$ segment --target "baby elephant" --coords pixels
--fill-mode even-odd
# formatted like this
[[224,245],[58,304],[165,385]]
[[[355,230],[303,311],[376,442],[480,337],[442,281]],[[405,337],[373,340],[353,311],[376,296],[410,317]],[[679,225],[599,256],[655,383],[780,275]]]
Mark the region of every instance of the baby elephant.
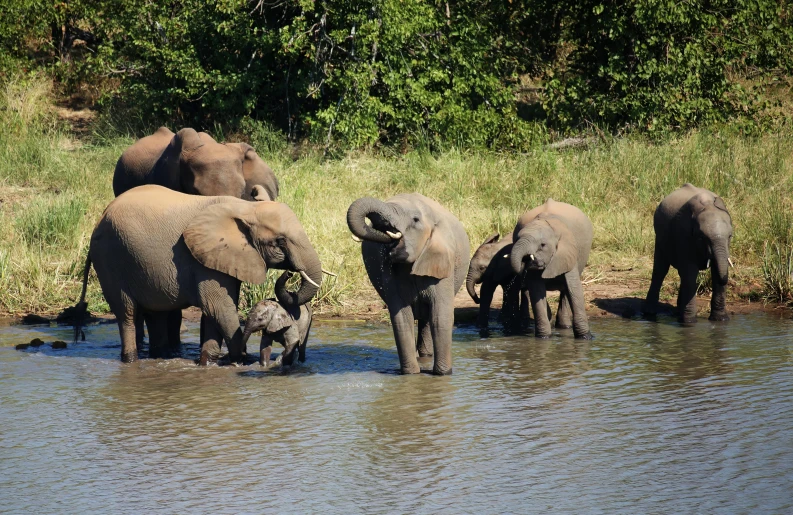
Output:
[[260,365],[266,367],[270,366],[270,356],[272,349],[272,342],[275,341],[283,345],[284,351],[277,359],[274,364],[292,365],[296,348],[298,352],[298,360],[304,363],[306,344],[312,320],[313,311],[309,303],[292,307],[285,307],[275,300],[268,299],[259,302],[251,309],[244,329],[243,340],[246,343],[252,333],[262,330],[262,335],[260,347]]

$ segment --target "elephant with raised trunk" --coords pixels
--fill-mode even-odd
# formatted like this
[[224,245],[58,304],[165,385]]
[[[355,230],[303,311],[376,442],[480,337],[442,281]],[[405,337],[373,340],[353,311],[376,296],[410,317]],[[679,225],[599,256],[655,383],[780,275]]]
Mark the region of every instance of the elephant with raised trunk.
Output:
[[[322,279],[320,260],[296,216],[286,205],[276,202],[250,202],[226,196],[205,197],[184,194],[158,186],[149,185],[133,189],[121,195],[108,205],[92,234],[84,281],[93,262],[104,296],[117,319],[122,341],[122,361],[137,360],[135,319],[140,311],[147,312],[152,343],[165,338],[168,312],[198,305],[202,311],[201,364],[219,357],[221,343],[226,341],[231,361],[242,361],[244,350],[237,309],[241,280],[262,285],[269,267],[297,272],[303,277],[297,292],[289,292],[281,281],[275,292],[279,302],[288,308],[308,303],[318,290]],[[85,282],[80,305],[84,306]]]
[[[512,269],[510,258],[513,242],[511,233],[501,239],[499,233],[494,233],[487,238],[474,253],[471,259],[466,280],[466,289],[473,301],[480,306],[478,321],[478,326],[484,329],[488,328],[490,308],[495,290],[500,285],[502,289],[503,297],[501,312],[501,319],[506,329],[518,329],[524,322],[528,322],[528,305],[520,302],[521,297],[520,280]],[[475,288],[478,283],[482,285],[480,290],[481,300]]]
[[[353,235],[363,240],[362,245],[363,261],[372,284],[388,307],[403,375],[421,372],[416,356],[434,356],[433,374],[443,375],[452,373],[452,359],[451,350],[454,315],[454,298],[464,281],[470,254],[468,237],[460,221],[437,202],[418,193],[397,195],[385,201],[367,197],[356,200],[347,211],[347,223]],[[418,340],[414,333],[414,320],[418,320]],[[364,221],[368,218],[371,226]]]
[[729,250],[733,229],[730,215],[722,198],[708,190],[687,183],[663,199],[654,213],[654,229],[656,235],[652,279],[644,307],[644,313],[651,316],[656,313],[661,286],[670,266],[676,267],[680,276],[680,286],[677,303],[679,319],[684,323],[692,323],[696,321],[697,308],[696,301],[697,277],[699,270],[711,269],[712,283],[711,313],[709,319],[713,321],[728,320],[725,297],[731,263]]
[[544,204],[525,213],[520,218],[513,232],[513,247],[509,257],[515,274],[523,274],[522,288],[528,291],[534,315],[536,337],[547,338],[551,336],[550,311],[546,296],[547,290],[560,290],[560,300],[556,322],[558,328],[572,327],[576,338],[589,339],[591,335],[587,318],[581,276],[587,262],[593,239],[593,226],[588,217],[578,208],[569,204],[549,199]]
[[[243,345],[245,345],[252,334],[261,330],[262,334],[259,351],[260,365],[269,368],[273,342],[278,342],[284,347],[284,351],[277,359],[273,365],[292,366],[296,353],[299,362],[305,362],[305,357],[308,335],[311,327],[313,311],[309,303],[297,306],[284,306],[272,298],[258,302],[250,311],[243,332]],[[281,275],[276,283],[276,288],[282,288],[288,277],[286,273]]]

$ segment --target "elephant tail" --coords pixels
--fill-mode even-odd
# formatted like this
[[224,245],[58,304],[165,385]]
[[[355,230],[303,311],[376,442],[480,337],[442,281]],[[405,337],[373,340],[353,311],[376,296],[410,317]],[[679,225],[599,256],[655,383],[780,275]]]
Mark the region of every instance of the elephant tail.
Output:
[[81,327],[84,323],[87,312],[87,302],[85,301],[87,290],[87,284],[91,266],[90,250],[86,258],[83,276],[82,290],[80,299],[74,307],[73,317],[74,329],[74,343],[76,343],[81,332],[83,341],[85,340],[85,334],[81,331]]

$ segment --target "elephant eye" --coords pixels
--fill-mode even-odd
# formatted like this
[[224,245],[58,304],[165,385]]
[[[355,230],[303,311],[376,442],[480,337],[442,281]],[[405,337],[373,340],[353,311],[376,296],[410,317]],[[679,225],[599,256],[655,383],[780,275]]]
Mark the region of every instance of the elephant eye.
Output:
[[414,215],[413,220],[414,222],[418,222],[420,221],[419,217],[415,216]]
[[541,248],[545,248],[546,246],[546,244],[545,243],[541,243]]

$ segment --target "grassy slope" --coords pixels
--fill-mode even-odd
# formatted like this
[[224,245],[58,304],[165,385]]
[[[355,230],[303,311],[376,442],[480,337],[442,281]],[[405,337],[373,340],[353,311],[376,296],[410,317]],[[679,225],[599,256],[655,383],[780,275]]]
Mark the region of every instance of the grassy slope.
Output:
[[[280,177],[283,195],[278,199],[290,205],[301,220],[327,268],[339,273],[338,279],[326,278],[320,296],[324,312],[349,313],[364,309],[377,300],[363,270],[358,245],[351,240],[344,217],[350,202],[364,195],[385,198],[400,192],[417,191],[440,201],[462,220],[474,249],[491,232],[510,233],[519,214],[551,197],[577,205],[591,217],[596,231],[589,273],[591,278],[614,267],[632,266],[649,280],[653,245],[652,214],[662,196],[688,181],[723,195],[736,225],[733,252],[738,269],[737,282],[759,291],[763,286],[763,255],[765,242],[780,243],[783,256],[789,253],[791,177],[793,170],[793,139],[790,134],[770,134],[752,140],[733,135],[694,133],[657,145],[635,139],[617,141],[588,150],[565,152],[539,150],[525,156],[450,153],[434,156],[415,152],[392,159],[363,154],[324,163],[314,156],[291,161],[285,154],[263,155]],[[74,303],[79,294],[83,259],[93,225],[112,196],[111,179],[117,157],[134,140],[128,137],[92,138],[90,143],[77,141],[47,117],[49,94],[46,81],[37,80],[27,83],[8,83],[0,93],[0,121],[9,129],[0,135],[0,309],[5,313],[54,312]],[[95,278],[89,286],[89,306],[97,312],[107,308]],[[270,285],[249,290],[247,297],[255,300],[269,291]]]

